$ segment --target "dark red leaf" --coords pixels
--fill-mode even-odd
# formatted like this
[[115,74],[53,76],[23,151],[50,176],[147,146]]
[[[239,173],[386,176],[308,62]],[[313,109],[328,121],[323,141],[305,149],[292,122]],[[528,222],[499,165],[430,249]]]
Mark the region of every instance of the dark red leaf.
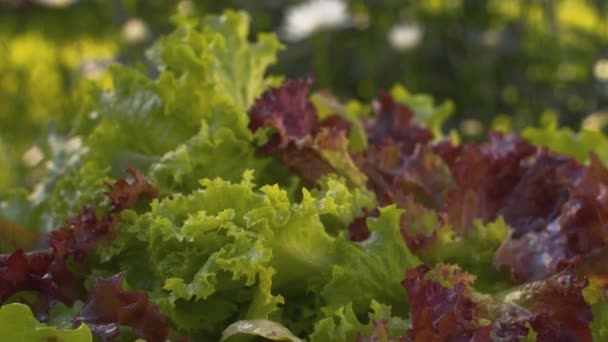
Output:
[[[281,87],[271,89],[265,92],[256,102],[249,112],[250,121],[249,128],[253,131],[263,128],[272,128],[277,132],[272,135],[267,143],[259,148],[260,152],[277,157],[293,172],[305,180],[315,183],[321,176],[331,173],[339,174],[356,184],[360,177],[357,169],[350,159],[347,135],[350,123],[336,116],[329,117],[320,124],[317,118],[317,113],[313,103],[308,100],[308,91],[312,82],[312,78],[285,81]],[[340,160],[332,160],[325,151],[336,152],[340,157],[333,157]],[[338,164],[346,165],[350,169],[346,170],[341,168]]]
[[450,180],[449,174],[443,162],[432,153],[426,145],[432,138],[430,131],[416,124],[411,110],[406,106],[397,102],[387,92],[381,92],[377,100],[372,103],[373,117],[362,121],[368,137],[368,150],[354,156],[355,162],[368,178],[368,185],[377,195],[381,205],[396,203],[400,206],[411,197],[428,207],[438,209],[443,207]]
[[280,87],[271,89],[263,93],[251,109],[249,113],[250,121],[249,128],[253,131],[263,127],[271,127],[277,130],[279,138],[279,145],[287,145],[292,138],[296,142],[306,138],[309,135],[315,136],[319,129],[319,125],[316,110],[313,104],[308,99],[308,91],[313,82],[312,77],[302,79],[290,79],[285,81]]
[[53,259],[51,254],[44,252],[38,252],[27,255],[23,250],[19,249],[11,254],[0,257],[0,303],[5,302],[8,298],[17,293],[23,291],[34,291],[40,293],[40,297],[36,303],[29,303],[33,308],[38,317],[45,319],[48,311],[59,299],[60,295],[57,291],[57,287],[53,282],[53,278],[48,276]]
[[292,172],[304,179],[314,183],[322,176],[334,172],[334,169],[330,163],[323,158],[318,149],[313,147],[311,138],[299,146],[294,143],[290,143],[285,146],[281,145],[279,136],[275,135],[263,146],[259,150],[260,152],[278,157],[285,165]]
[[[578,279],[572,265],[566,266],[563,270],[547,279],[526,284],[512,290],[504,296],[505,302],[499,301],[495,298],[478,296],[470,286],[475,278],[462,271],[456,265],[436,265],[432,279],[424,279],[431,268],[425,265],[408,270],[403,285],[406,289],[410,304],[412,327],[407,333],[411,341],[520,341],[528,335],[527,323],[536,331],[538,341],[591,341],[591,331],[589,325],[592,319],[591,309],[583,298],[582,289],[587,285],[587,281]],[[442,283],[451,284],[451,289],[441,285]],[[486,325],[479,325],[480,321],[490,322]]]
[[412,198],[429,208],[440,209],[445,205],[447,190],[451,182],[450,176],[445,164],[426,147],[417,144],[412,150],[411,154],[405,154],[405,149],[401,143],[396,143],[389,138],[380,146],[370,145],[367,151],[355,156],[355,162],[368,177],[368,186],[376,193],[381,206],[395,203],[402,207],[408,198]]
[[383,144],[389,139],[401,145],[403,155],[408,155],[412,153],[416,145],[420,144],[424,145],[431,141],[433,137],[431,132],[415,123],[413,113],[411,109],[405,105],[398,103],[391,95],[386,92],[380,92],[377,100],[372,103],[373,117],[363,121],[368,137],[368,141],[370,145],[379,146]]
[[484,222],[492,221],[496,218],[498,210],[503,207],[506,199],[520,179],[525,170],[524,159],[534,154],[535,149],[531,145],[520,139],[515,134],[504,135],[500,133],[489,133],[489,143],[478,145],[471,143],[459,147],[455,147],[446,142],[438,144],[434,149],[449,166],[455,185],[449,190],[447,210],[448,220],[453,226],[455,231],[463,233],[470,227],[474,219],[480,219]]
[[138,337],[144,338],[147,342],[165,341],[169,335],[170,329],[158,308],[149,301],[148,294],[144,292],[124,291],[120,285],[125,274],[121,273],[109,278],[98,280],[93,286],[86,302],[81,311],[76,318],[74,322],[82,322],[87,324],[96,335],[107,341],[118,337],[120,326],[130,326]]
[[537,333],[537,341],[592,341],[591,332],[589,325],[593,317],[591,309],[584,299],[581,290],[588,285],[586,280],[578,281],[573,265],[570,265],[560,272],[545,280],[533,282],[523,286],[518,303],[535,314],[534,318],[530,322],[531,326]]
[[488,143],[478,145],[471,143],[457,148],[444,141],[433,148],[449,166],[456,185],[448,191],[447,220],[456,231],[464,235],[474,219],[480,219],[485,222],[493,221],[499,216],[503,216],[512,229],[512,233],[495,254],[496,266],[509,265],[516,281],[528,281],[542,279],[560,270],[560,265],[570,262],[604,246],[608,236],[606,225],[608,214],[608,197],[603,189],[608,188],[608,172],[593,155],[590,167],[584,167],[571,158],[559,156],[542,149],[536,149],[513,134],[490,133]]
[[569,257],[586,254],[604,248],[608,239],[608,171],[599,160],[596,155],[591,154],[589,166],[583,169],[581,175],[569,189],[571,195],[569,211],[575,213],[568,216],[568,219],[564,219],[564,225],[567,225],[568,237],[568,245]]
[[591,331],[589,325],[592,319],[592,313],[590,308],[583,298],[582,290],[587,284],[586,280],[579,281],[574,271],[574,267],[570,265],[558,273],[546,279],[526,284],[509,292],[505,297],[506,303],[493,303],[487,317],[492,322],[486,336],[490,337],[490,340],[511,341],[519,341],[528,335],[527,323],[531,326],[537,335],[537,341],[591,341]]
[[75,268],[84,268],[87,255],[93,249],[102,241],[113,237],[113,229],[121,211],[136,204],[141,198],[151,199],[159,193],[138,171],[127,169],[133,178],[129,181],[122,179],[109,186],[110,190],[107,195],[112,205],[105,214],[98,218],[92,206],[85,206],[79,215],[68,220],[65,225],[50,233],[48,240],[51,250],[28,253],[18,250],[9,255],[0,256],[0,305],[11,296],[23,291],[34,291],[39,294],[37,303],[28,303],[39,320],[44,321],[48,318],[48,313],[55,303],[60,302],[72,307],[74,300],[86,298],[85,280]]
[[131,175],[131,179],[120,179],[113,184],[109,186],[110,190],[106,193],[111,202],[110,212],[115,212],[130,208],[140,199],[148,199],[150,200],[158,196],[158,189],[148,182],[141,172],[135,169],[127,168],[125,171]]
[[49,235],[48,241],[56,256],[60,258],[65,258],[69,255],[79,262],[83,262],[86,255],[100,240],[106,238],[110,234],[114,218],[112,215],[105,215],[98,219],[93,206],[85,206],[79,215],[69,219],[65,225],[56,230],[52,231]]
[[464,281],[456,282],[451,289],[444,287],[436,280],[428,280],[423,278],[432,269],[424,264],[407,271],[405,279],[402,283],[406,290],[410,305],[412,323],[412,327],[408,332],[408,337],[413,341],[470,341],[474,339],[475,332],[481,328],[474,322],[476,306],[469,296],[464,293],[468,285]]
[[561,208],[566,202],[568,198],[568,184],[572,182],[570,178],[571,174],[581,168],[573,159],[554,155],[540,149],[533,164],[527,168],[513,189],[500,212],[504,217],[506,222],[513,227],[515,236],[531,231],[545,227],[558,215]]
[[[430,246],[435,239],[437,234],[437,230],[445,224],[445,218],[443,213],[426,208],[410,198],[400,204],[400,208],[405,210],[400,219],[400,228],[402,236],[411,251],[416,252],[429,246]],[[427,231],[429,227],[425,226],[429,223],[430,216],[434,217],[437,221],[436,226],[432,227],[432,231]]]
[[63,259],[69,255],[79,262],[83,262],[86,254],[98,244],[100,240],[111,238],[113,226],[117,220],[119,212],[132,206],[142,199],[151,199],[158,196],[158,190],[148,182],[139,171],[130,168],[126,170],[131,176],[131,180],[121,179],[108,186],[110,190],[106,193],[111,203],[109,210],[98,219],[93,206],[85,206],[77,217],[68,219],[65,225],[50,233],[48,241],[56,257]]
[[498,267],[508,264],[516,281],[528,281],[542,279],[560,270],[560,265],[583,258],[604,247],[608,238],[608,198],[604,190],[608,187],[608,172],[597,159],[592,158],[590,166],[584,167],[569,158],[557,157],[541,152],[536,161],[528,170],[514,190],[502,211],[506,221],[513,227],[513,235],[504,242],[495,255],[495,263]]
[[350,240],[353,241],[361,241],[365,240],[370,236],[370,232],[367,226],[367,217],[378,217],[380,213],[378,209],[374,209],[370,211],[364,207],[362,216],[356,218],[348,227]]

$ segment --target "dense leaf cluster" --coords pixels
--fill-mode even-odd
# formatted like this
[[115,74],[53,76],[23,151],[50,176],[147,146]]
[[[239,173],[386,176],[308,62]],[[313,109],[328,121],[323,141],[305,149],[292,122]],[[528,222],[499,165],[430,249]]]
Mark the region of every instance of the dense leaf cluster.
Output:
[[[493,340],[586,341],[606,339],[608,322],[606,268],[608,171],[593,153],[588,165],[530,143],[512,133],[490,133],[486,142],[458,144],[455,137],[444,137],[439,129],[447,111],[399,88],[379,94],[369,107],[356,102],[342,103],[327,93],[309,94],[312,78],[282,80],[264,75],[281,46],[272,35],[262,35],[253,43],[248,41],[248,16],[238,12],[226,12],[223,16],[184,21],[175,32],[159,40],[148,54],[159,75],[151,79],[146,70],[113,67],[113,89],[99,95],[96,116],[80,118],[76,136],[59,143],[44,179],[32,193],[14,191],[0,203],[0,218],[16,230],[39,232],[29,247],[19,246],[0,257],[0,330],[19,338],[34,336],[79,341],[145,338],[149,340],[235,341],[261,338],[297,341],[488,341]],[[114,181],[126,166],[132,178]],[[14,316],[20,318],[19,332],[13,329]]]

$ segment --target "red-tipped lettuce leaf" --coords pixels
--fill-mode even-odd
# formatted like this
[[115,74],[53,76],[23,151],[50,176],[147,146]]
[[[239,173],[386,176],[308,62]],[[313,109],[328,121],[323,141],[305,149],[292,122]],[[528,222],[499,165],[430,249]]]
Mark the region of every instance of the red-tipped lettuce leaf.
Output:
[[130,326],[138,337],[144,338],[149,342],[162,342],[166,340],[170,332],[170,328],[158,308],[149,301],[149,297],[146,292],[128,291],[123,290],[121,284],[124,274],[120,273],[109,278],[98,280],[93,286],[86,302],[74,322],[82,322],[87,324],[94,334],[107,341],[118,337],[120,332],[120,326]]
[[583,298],[582,289],[587,286],[587,281],[578,278],[572,265],[568,266],[558,273],[544,280],[533,282],[514,289],[501,296],[489,297],[478,293],[470,286],[475,279],[455,266],[438,264],[433,271],[433,277],[427,278],[431,268],[425,265],[408,270],[403,285],[406,289],[410,304],[412,327],[408,332],[409,341],[520,341],[529,335],[528,325],[536,332],[537,341],[591,341],[591,331],[589,325],[592,319],[591,309]]
[[466,280],[453,279],[454,283],[452,288],[443,287],[438,281],[425,279],[425,275],[432,269],[426,265],[421,265],[406,272],[406,276],[402,284],[406,290],[410,305],[412,323],[412,327],[407,334],[411,341],[475,341],[475,333],[484,328],[475,323],[476,305],[470,297],[466,294],[467,286]]
[[109,186],[110,190],[107,195],[110,200],[110,209],[99,218],[95,215],[95,209],[91,206],[85,206],[79,215],[68,220],[66,224],[49,234],[48,243],[52,250],[27,253],[20,249],[8,255],[0,256],[0,304],[4,303],[9,297],[24,291],[35,291],[38,295],[37,301],[29,304],[38,319],[46,322],[50,310],[57,302],[61,302],[68,306],[72,306],[75,300],[86,298],[85,279],[75,268],[84,268],[88,253],[102,241],[112,238],[113,228],[118,219],[121,211],[136,204],[142,198],[150,199],[158,195],[158,191],[137,171],[130,169],[126,171],[133,177],[129,180],[122,179]]
[[433,137],[431,131],[416,124],[414,120],[414,115],[412,111],[408,106],[398,103],[388,92],[382,91],[378,94],[378,99],[372,103],[373,117],[369,119],[364,120],[364,126],[368,136],[368,143],[377,146],[384,144],[389,139],[401,145],[403,149],[402,153],[408,155],[412,153],[416,145],[420,144],[424,145],[431,141]]
[[435,152],[439,154],[448,165],[455,184],[448,192],[448,203],[447,207],[448,219],[456,231],[465,233],[475,219],[481,219],[484,223],[494,221],[498,212],[504,205],[505,200],[519,180],[525,169],[522,161],[533,154],[535,150],[531,145],[512,134],[489,133],[489,142],[479,145],[472,143],[457,147],[452,146],[447,142],[442,142],[435,147]]
[[259,98],[249,112],[250,123],[249,128],[253,131],[263,128],[273,128],[275,132],[264,145],[259,148],[259,152],[277,157],[294,173],[304,179],[314,184],[322,176],[333,173],[343,176],[354,185],[361,185],[365,183],[365,176],[361,174],[352,161],[348,149],[348,142],[347,133],[350,125],[347,121],[336,116],[330,116],[320,123],[317,117],[316,109],[308,97],[309,86],[313,83],[311,78],[284,81],[280,87],[269,89]]

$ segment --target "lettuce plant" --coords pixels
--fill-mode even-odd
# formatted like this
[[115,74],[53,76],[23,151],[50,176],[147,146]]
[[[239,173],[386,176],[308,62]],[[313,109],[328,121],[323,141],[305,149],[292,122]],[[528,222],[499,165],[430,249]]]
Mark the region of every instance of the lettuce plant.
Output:
[[58,138],[43,181],[31,192],[15,189],[0,202],[0,227],[8,232],[33,234],[34,238],[15,240],[0,260],[0,330],[13,339],[83,341],[101,340],[194,341],[243,341],[259,339],[293,341],[556,341],[589,341],[607,338],[606,262],[608,206],[608,171],[594,153],[587,164],[537,146],[511,133],[490,133],[486,142],[461,144],[441,133],[441,123],[449,115],[450,105],[435,106],[429,98],[413,95],[398,86],[391,93],[381,91],[370,106],[352,101],[344,104],[327,92],[308,94],[314,85],[312,77],[285,80],[265,75],[281,46],[273,35],[260,35],[254,43],[248,40],[248,17],[244,13],[228,11],[224,15],[182,21],[174,33],[160,39],[148,53],[155,70],[113,66],[113,88],[100,94],[95,115],[79,118],[72,137]]

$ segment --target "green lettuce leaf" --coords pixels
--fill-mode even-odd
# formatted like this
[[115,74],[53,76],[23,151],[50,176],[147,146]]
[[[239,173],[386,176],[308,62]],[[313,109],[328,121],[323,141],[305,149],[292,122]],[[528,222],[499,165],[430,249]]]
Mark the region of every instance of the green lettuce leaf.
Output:
[[303,342],[302,340],[293,335],[290,331],[279,323],[267,320],[241,320],[230,325],[222,334],[222,341],[245,341],[252,340],[253,336],[258,336],[271,341]]
[[438,106],[435,105],[433,97],[426,94],[416,94],[409,92],[406,88],[398,84],[392,87],[390,93],[397,101],[407,105],[411,108],[415,115],[416,122],[424,125],[432,132],[435,139],[438,140],[442,139],[444,135],[442,127],[445,122],[453,113],[454,109],[454,105],[451,101],[447,101]]
[[[291,184],[293,178],[282,164],[271,158],[258,155],[250,140],[255,138],[247,131],[246,137],[239,137],[237,132],[228,124],[213,129],[207,122],[203,121],[199,132],[184,143],[163,155],[159,161],[152,166],[150,172],[152,180],[162,189],[169,191],[189,192],[197,187],[199,178],[211,178],[220,177],[229,181],[238,181],[245,169],[252,169],[259,170],[256,181],[265,184],[276,182],[285,185]],[[227,113],[227,116],[238,117],[236,113]]]
[[[371,237],[366,242],[356,243],[349,241],[346,235],[348,224],[361,214],[361,207],[374,205],[373,197],[366,190],[348,189],[343,182],[333,178],[324,178],[319,189],[311,191],[302,188],[301,201],[290,200],[287,192],[276,185],[266,185],[257,190],[253,183],[253,172],[245,172],[241,183],[232,183],[218,178],[201,180],[203,188],[186,195],[178,194],[152,203],[150,212],[138,214],[132,211],[124,212],[117,239],[98,249],[96,267],[109,273],[119,270],[126,271],[127,282],[136,290],[146,290],[177,329],[195,336],[200,340],[213,340],[219,338],[221,331],[236,320],[270,319],[283,324],[299,336],[309,334],[320,312],[333,312],[340,307],[351,304],[356,314],[366,315],[373,300],[398,304],[400,313],[407,312],[407,303],[400,284],[405,269],[421,263],[407,248],[400,235],[399,224],[400,211],[393,207],[383,208],[379,218],[370,219]],[[315,314],[306,314],[305,306]]]
[[371,114],[370,108],[355,100],[352,100],[345,104],[340,103],[340,101],[328,94],[322,93],[316,93],[310,98],[317,110],[317,116],[321,121],[333,115],[335,115],[349,122],[351,126],[349,129],[348,143],[348,147],[351,152],[361,152],[367,149],[367,136],[360,118],[367,117]]
[[3,340],[9,341],[38,342],[51,341],[74,342],[81,342],[94,341],[90,330],[85,324],[81,324],[78,328],[72,329],[61,329],[38,322],[32,313],[29,307],[23,304],[8,304],[0,307],[0,334]]
[[591,306],[593,314],[593,320],[591,323],[591,328],[594,341],[602,341],[608,339],[608,301],[604,300],[594,304]]
[[[46,176],[31,195],[31,205],[37,214],[30,219],[32,223],[43,223],[45,229],[49,230],[80,209],[83,204],[105,205],[103,194],[103,183],[119,176],[126,167],[138,168],[146,174],[151,170],[168,170],[175,178],[159,175],[166,183],[161,185],[173,190],[179,185],[192,190],[196,183],[184,186],[184,182],[222,174],[231,167],[239,167],[238,163],[224,164],[212,158],[188,158],[190,153],[202,152],[213,157],[230,156],[236,151],[251,162],[234,170],[235,181],[247,167],[258,169],[269,162],[264,159],[257,163],[250,144],[257,138],[247,129],[248,119],[246,111],[271,81],[264,76],[267,67],[274,62],[281,45],[273,35],[261,34],[253,44],[248,41],[249,18],[244,12],[227,11],[221,16],[209,16],[199,20],[184,20],[173,33],[159,40],[147,53],[152,63],[151,70],[115,65],[111,67],[112,87],[99,96],[95,110],[85,119],[81,118],[74,136],[58,138],[49,155]],[[31,222],[16,222],[24,225]]]
[[[507,276],[499,273],[495,268],[493,262],[494,255],[509,233],[509,227],[500,216],[496,221],[484,225],[480,220],[475,220],[468,232],[464,235],[458,234],[448,223],[441,226],[435,233],[435,238],[424,248],[420,249],[418,254],[424,262],[431,264],[445,263],[459,265],[463,270],[476,276],[477,280],[475,284],[477,289],[487,293],[495,293],[511,286]],[[431,227],[436,226],[436,221],[430,220]]]
[[596,153],[602,161],[608,162],[608,138],[600,131],[585,129],[576,132],[570,128],[566,127],[558,127],[557,117],[550,112],[543,114],[541,127],[531,127],[525,128],[522,132],[522,136],[535,145],[540,146],[544,146],[553,151],[571,156],[584,163],[588,161],[590,151]]
[[310,337],[310,342],[326,342],[355,341],[356,338],[362,336],[370,336],[378,324],[387,330],[389,336],[402,336],[411,325],[409,321],[393,315],[391,307],[380,303],[373,300],[370,306],[370,311],[364,322],[354,312],[351,304],[338,308],[316,323],[314,331]]
[[603,275],[588,274],[589,285],[583,289],[583,295],[586,301],[591,307],[593,314],[593,319],[591,323],[591,330],[594,341],[602,341],[608,338],[608,303],[607,298],[608,283],[606,277]]
[[367,218],[367,225],[371,232],[369,238],[358,243],[342,240],[338,240],[338,249],[340,262],[333,267],[331,281],[321,290],[321,295],[329,305],[328,309],[331,313],[338,308],[352,302],[355,312],[363,312],[370,304],[369,298],[366,294],[375,293],[373,299],[383,303],[391,303],[395,305],[396,313],[404,316],[407,312],[407,302],[403,294],[403,289],[400,283],[407,268],[415,266],[421,263],[419,259],[408,248],[400,232],[400,219],[402,212],[393,205],[380,209],[380,216],[376,218]]

